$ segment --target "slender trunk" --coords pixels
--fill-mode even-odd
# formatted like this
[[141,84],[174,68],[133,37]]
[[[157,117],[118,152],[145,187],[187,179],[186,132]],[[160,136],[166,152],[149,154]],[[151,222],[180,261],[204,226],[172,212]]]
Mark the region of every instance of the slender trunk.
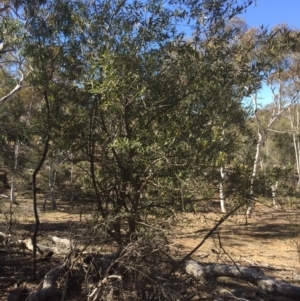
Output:
[[36,243],[38,230],[40,223],[37,208],[37,201],[36,182],[36,178],[46,158],[48,151],[50,136],[48,135],[45,142],[44,146],[44,150],[39,162],[36,168],[33,173],[32,177],[33,189],[32,187],[33,193],[33,205],[35,221],[35,227],[34,232],[32,237],[33,249],[33,279],[37,278],[36,277]]
[[225,201],[224,190],[224,186],[226,178],[226,171],[225,171],[222,166],[220,169],[221,180],[219,186],[219,194],[220,200],[221,212],[223,213],[227,213],[226,203]]
[[71,171],[70,180],[71,196],[70,201],[73,202],[74,198],[73,183],[73,177],[74,167],[73,156],[73,152],[71,152]]
[[8,228],[9,233],[11,233],[12,225],[12,215],[13,217],[12,205],[14,204],[18,205],[15,198],[15,174],[17,169],[18,163],[19,148],[20,144],[18,137],[15,142],[15,149],[14,164],[14,168],[11,181],[10,201],[10,212],[9,229]]
[[17,169],[18,163],[18,159],[20,143],[18,137],[15,142],[15,146],[14,163],[14,168],[12,176],[11,185],[10,199],[11,203],[15,203],[16,202],[15,197],[15,174]]
[[266,137],[264,131],[260,129],[259,128],[258,135],[259,139],[258,140],[256,148],[256,153],[253,168],[251,179],[250,190],[250,200],[246,213],[246,215],[249,219],[251,216],[252,212],[255,205],[254,183],[254,182],[256,178],[260,160],[261,156],[261,150],[265,141]]
[[297,187],[298,192],[300,192],[300,142],[298,139],[297,144],[297,153],[298,157],[297,155],[299,169],[297,170],[298,174],[298,178]]
[[36,179],[39,172],[47,156],[49,146],[50,138],[50,125],[51,127],[50,118],[50,108],[48,96],[48,91],[47,86],[44,92],[44,98],[46,106],[46,111],[47,117],[46,115],[47,129],[47,135],[44,144],[44,149],[41,157],[33,173],[32,178],[33,203],[33,207],[35,220],[35,227],[32,238],[33,248],[33,279],[36,279],[36,257],[37,247],[36,245],[38,230],[40,223],[37,208],[37,198]]
[[49,194],[51,202],[52,208],[52,210],[56,210],[57,208],[55,196],[55,172],[53,164],[53,162],[52,158],[49,158],[49,186],[50,190]]
[[296,167],[298,176],[297,189],[298,193],[300,190],[300,163],[299,158],[300,160],[299,156],[300,154],[299,151],[300,153],[299,144],[299,140],[298,142],[295,134],[293,134],[293,140],[295,155]]
[[276,208],[278,208],[278,204],[276,200],[276,193],[278,186],[278,181],[276,181],[276,184],[271,186],[272,196],[273,206]]
[[[293,137],[293,141],[295,156],[296,166],[298,177],[297,186],[296,188],[299,193],[300,191],[300,143],[298,138],[297,138],[299,131],[299,115],[298,106],[296,109],[296,117],[292,117],[292,114],[290,109],[289,112],[289,117],[292,130],[297,132],[293,132],[292,137]],[[295,124],[296,122],[296,126]]]
[[[297,170],[298,174],[297,191],[300,192],[300,143],[299,138],[298,138],[294,140],[297,141],[296,146],[297,146],[296,153]],[[297,106],[296,113],[296,127],[298,134],[299,132],[299,106]]]
[[106,213],[103,206],[102,200],[97,183],[96,179],[95,166],[95,135],[94,131],[96,126],[96,120],[98,113],[98,99],[95,99],[95,100],[91,109],[90,119],[89,130],[89,139],[88,152],[90,163],[90,173],[92,181],[92,183],[96,196],[98,204],[98,209],[101,213],[102,217],[106,217]]

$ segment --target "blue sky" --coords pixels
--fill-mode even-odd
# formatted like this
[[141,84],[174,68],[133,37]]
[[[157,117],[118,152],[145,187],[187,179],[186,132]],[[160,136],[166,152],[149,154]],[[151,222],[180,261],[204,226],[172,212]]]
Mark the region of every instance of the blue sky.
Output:
[[[253,0],[253,4],[247,8],[246,12],[239,16],[243,18],[250,27],[258,27],[262,25],[267,26],[269,30],[274,26],[278,24],[286,24],[293,28],[297,28],[300,29],[300,0]],[[272,102],[272,94],[270,89],[266,85],[258,95],[259,99],[259,103],[264,105]]]
[[299,28],[300,26],[300,0],[253,0],[253,4],[248,8],[247,8],[246,12],[241,15],[242,18],[246,20],[247,24],[252,27],[257,27],[263,24],[271,28],[275,25],[284,23],[294,27]]

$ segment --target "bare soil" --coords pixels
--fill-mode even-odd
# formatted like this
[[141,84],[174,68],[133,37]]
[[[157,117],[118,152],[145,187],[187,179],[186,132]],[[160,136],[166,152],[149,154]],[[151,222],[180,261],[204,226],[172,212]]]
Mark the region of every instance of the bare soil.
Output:
[[[270,277],[300,286],[300,211],[296,208],[289,208],[275,209],[270,206],[257,204],[252,218],[247,220],[242,211],[226,220],[219,228],[192,256],[193,259],[205,264],[219,263],[236,264],[249,267],[261,272]],[[222,216],[216,208],[206,208],[202,211],[199,207],[199,212],[178,214],[165,223],[164,231],[169,240],[169,246],[173,258],[179,260],[199,244],[207,233]],[[38,280],[34,281],[30,278],[32,267],[31,253],[25,250],[13,253],[0,247],[0,300],[7,300],[7,295],[12,289],[25,283],[27,287],[35,289],[48,271],[58,265],[63,258],[54,258],[50,261],[39,261],[37,266],[38,274]],[[90,220],[93,212],[93,203],[85,206],[61,202],[57,202],[59,209],[55,212],[40,212],[40,224],[38,242],[45,243],[49,242],[48,235],[55,235],[61,237],[69,237],[71,227]],[[188,285],[197,287],[202,293],[191,300],[236,300],[238,294],[232,295],[235,290],[240,289],[243,300],[290,300],[286,298],[264,294],[258,291],[255,286],[237,279],[220,278],[212,284],[200,284],[191,279]],[[30,200],[23,200],[14,210],[12,228],[12,234],[21,239],[31,236],[34,228],[33,213]],[[7,200],[0,198],[0,232],[7,232],[9,221],[9,208]],[[80,294],[80,287],[74,278],[71,292],[65,300],[83,300]],[[110,251],[109,241],[107,250]],[[184,273],[182,270],[177,273]],[[115,249],[111,245],[111,250]]]

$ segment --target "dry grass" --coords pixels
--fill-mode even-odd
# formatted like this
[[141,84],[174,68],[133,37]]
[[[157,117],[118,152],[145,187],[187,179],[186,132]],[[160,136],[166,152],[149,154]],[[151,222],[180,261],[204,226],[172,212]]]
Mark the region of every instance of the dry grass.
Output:
[[[175,274],[175,278],[170,281],[152,282],[144,281],[147,277],[156,279],[160,272],[167,272],[170,267],[170,257],[179,260],[197,245],[222,215],[217,212],[207,210],[216,208],[206,208],[206,213],[185,213],[175,215],[167,220],[149,219],[154,224],[142,228],[146,235],[142,241],[133,241],[110,269],[113,274],[126,275],[128,282],[110,282],[102,291],[107,295],[115,290],[112,300],[140,300],[131,291],[138,290],[149,290],[148,294],[161,294],[161,300],[167,300],[164,296],[164,290],[169,292],[170,297],[174,292],[174,298],[179,298],[178,293],[188,296],[195,294],[211,300],[221,295],[224,300],[233,300],[228,293],[240,286],[243,290],[243,296],[249,300],[265,300],[265,295],[258,297],[256,288],[246,283],[230,279],[219,279],[214,286],[199,284],[188,277],[180,270]],[[300,258],[299,253],[300,230],[299,219],[300,211],[295,207],[291,211],[289,205],[277,210],[268,205],[257,204],[253,218],[246,220],[242,212],[233,216],[224,223],[213,236],[208,239],[202,247],[193,254],[193,259],[206,263],[218,263],[239,264],[261,270],[267,275],[293,284],[300,285]],[[61,237],[73,237],[81,248],[88,246],[89,252],[116,252],[116,246],[111,239],[103,234],[107,225],[102,221],[93,219],[94,207],[92,203],[88,203],[84,206],[58,200],[58,211],[38,211],[41,222],[38,241],[44,243],[49,242],[48,235],[55,235]],[[13,214],[13,234],[23,238],[32,234],[34,223],[31,199],[21,199]],[[26,277],[30,271],[30,254],[19,255],[5,260],[1,265],[8,268],[3,272],[17,274]],[[85,296],[83,284],[77,280],[86,272],[78,269],[72,278],[75,294],[69,294],[67,300],[84,300]],[[5,232],[9,209],[8,201],[1,200],[0,231]],[[52,263],[42,262],[38,264],[40,278],[52,267],[60,262],[63,258],[53,258]],[[99,274],[90,272],[89,280],[96,284],[102,279]],[[5,297],[10,286],[10,282],[0,286]],[[29,280],[27,276],[26,281],[36,288],[37,283]],[[38,208],[42,207],[43,198],[39,196]],[[272,296],[273,300],[287,300],[289,299]],[[23,270],[20,270],[20,263],[25,260],[27,264],[22,264]],[[145,285],[145,287],[133,287],[138,283]],[[156,236],[158,240],[157,244],[152,244]],[[157,254],[150,259],[148,254]],[[163,249],[165,253],[156,252]],[[163,254],[169,254],[166,258]]]

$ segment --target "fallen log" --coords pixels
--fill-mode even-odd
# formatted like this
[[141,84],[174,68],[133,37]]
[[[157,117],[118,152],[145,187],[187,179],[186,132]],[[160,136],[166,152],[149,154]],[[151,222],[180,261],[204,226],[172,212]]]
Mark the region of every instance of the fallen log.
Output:
[[0,237],[4,239],[8,238],[7,237],[7,235],[1,232],[0,233]]
[[185,267],[187,273],[197,279],[205,281],[211,278],[225,277],[238,278],[244,280],[253,284],[263,291],[269,293],[276,293],[282,296],[288,297],[294,300],[299,300],[300,292],[300,287],[295,286],[281,281],[277,281],[253,270],[235,265],[216,264],[210,265],[205,266],[198,262],[192,260],[188,260]]
[[[36,244],[37,248],[37,254],[42,255],[45,253],[52,252],[56,254],[60,253],[56,247],[49,247],[44,245],[38,244]],[[29,250],[33,251],[33,245],[32,240],[31,238],[27,238],[23,240],[18,240],[19,244],[24,246]]]
[[55,284],[59,276],[62,272],[66,270],[64,266],[60,266],[53,269],[48,272],[44,277],[42,289],[39,290],[35,292],[30,295],[29,296],[27,300],[30,301],[35,301],[39,300],[40,301],[49,300],[59,293],[59,291],[55,288]]
[[18,247],[19,245],[18,241],[17,241],[12,238],[14,237],[10,235],[12,234],[5,235],[7,234],[0,232],[0,246],[1,244],[7,248],[8,247]]
[[69,249],[74,248],[74,246],[72,242],[68,239],[64,238],[60,238],[56,236],[49,236],[55,244],[62,246]]

